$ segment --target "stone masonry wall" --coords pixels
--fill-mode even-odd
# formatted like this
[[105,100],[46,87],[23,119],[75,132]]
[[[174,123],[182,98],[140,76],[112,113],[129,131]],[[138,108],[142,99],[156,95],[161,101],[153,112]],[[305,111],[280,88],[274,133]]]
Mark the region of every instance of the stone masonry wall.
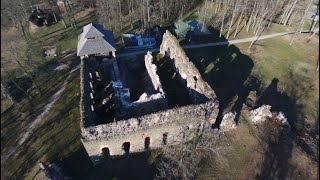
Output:
[[82,141],[92,161],[97,163],[101,161],[103,157],[102,154],[102,148],[107,147],[109,150],[111,156],[123,155],[125,153],[122,148],[123,142],[130,142],[130,153],[139,152],[144,151],[145,148],[144,143],[146,137],[150,137],[150,149],[157,148],[163,146],[163,134],[168,132],[168,144],[172,144],[175,142],[179,142],[181,130],[186,126],[190,128],[194,128],[196,133],[196,129],[201,126],[207,116],[207,127],[215,122],[218,112],[218,101],[214,100],[211,100],[205,103],[196,105],[191,105],[154,113],[136,118],[132,118],[128,120],[118,121],[113,123],[95,126],[86,128],[82,128]]
[[164,93],[160,79],[157,73],[157,67],[154,63],[153,65],[153,57],[151,52],[149,50],[145,56],[145,66],[147,71],[149,75],[155,90],[163,94],[165,94]]
[[90,83],[89,78],[90,78],[89,75],[87,58],[81,57],[80,72],[80,90],[81,94],[80,103],[80,114],[81,118],[80,125],[81,128],[92,126],[94,125],[94,123],[93,119],[95,115],[94,116],[94,112],[91,111],[90,107],[92,103],[90,97],[90,88],[91,90],[89,83]]
[[[168,101],[167,100],[159,77],[156,72],[157,70],[156,65],[152,64],[153,58],[150,51],[145,56],[145,66],[147,71],[145,79],[146,82],[142,84],[146,86],[151,86],[155,93],[146,92],[141,95],[137,101],[131,102],[129,98],[126,97],[122,90],[124,88],[116,88],[119,95],[119,105],[120,105],[118,109],[120,113],[116,116],[120,119],[126,118],[132,116],[138,116],[142,114],[146,114],[161,110],[167,109],[168,105]],[[119,68],[112,68],[115,71],[119,71]],[[114,63],[117,67],[117,63],[115,61]],[[120,72],[116,72],[115,74],[120,74]]]
[[193,103],[199,103],[204,102],[208,99],[213,99],[217,97],[214,92],[208,84],[204,81],[195,65],[191,62],[180,45],[176,38],[167,30],[165,34],[163,35],[163,39],[162,43],[160,47],[160,53],[171,59],[171,63],[174,67],[181,78],[181,81],[186,83],[186,84],[190,98]]
[[152,94],[143,93],[139,98],[138,100],[128,104],[128,110],[130,114],[134,115],[138,115],[143,113],[145,114],[161,110],[167,109],[168,107],[168,102],[159,77],[157,73],[157,68],[155,64],[153,64],[153,58],[151,52],[148,52],[145,56],[145,65],[147,72],[147,76],[145,79],[148,81],[152,81],[149,83],[145,82],[145,85],[149,84],[154,87],[153,88],[156,93]]

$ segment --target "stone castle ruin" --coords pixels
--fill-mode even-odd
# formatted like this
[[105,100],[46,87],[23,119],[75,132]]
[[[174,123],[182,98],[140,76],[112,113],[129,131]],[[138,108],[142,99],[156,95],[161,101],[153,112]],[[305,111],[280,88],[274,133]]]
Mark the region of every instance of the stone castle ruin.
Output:
[[186,86],[187,90],[190,100],[194,103],[199,103],[204,102],[209,99],[213,99],[216,98],[214,91],[211,88],[202,78],[198,70],[195,66],[189,59],[177,40],[169,31],[165,31],[167,32],[163,36],[163,41],[160,47],[160,53],[168,57],[170,63],[176,71],[179,80],[182,84]]
[[184,106],[172,106],[167,102],[172,100],[166,95],[170,93],[164,83],[165,79],[158,73],[161,66],[157,65],[155,60],[151,52],[147,52],[143,59],[135,58],[118,60],[115,56],[115,52],[113,36],[108,35],[105,31],[94,24],[90,24],[84,27],[83,33],[79,35],[78,50],[78,54],[81,58],[81,98],[80,102],[81,120],[82,142],[94,165],[104,161],[110,157],[114,157],[127,155],[178,143],[184,138],[183,129],[187,128],[196,134],[202,128],[207,128],[214,124],[217,116],[219,103],[214,92],[211,88],[202,78],[194,64],[190,61],[174,36],[168,30],[163,36],[163,41],[160,48],[160,55],[170,64],[170,68],[173,69],[178,83],[183,87],[188,97],[192,103]]

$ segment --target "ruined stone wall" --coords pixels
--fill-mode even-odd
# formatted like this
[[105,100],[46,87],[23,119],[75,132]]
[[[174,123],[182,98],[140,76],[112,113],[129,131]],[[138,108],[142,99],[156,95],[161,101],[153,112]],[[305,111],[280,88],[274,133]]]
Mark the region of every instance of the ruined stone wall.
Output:
[[153,57],[151,52],[149,50],[145,56],[145,66],[148,73],[152,82],[154,89],[155,90],[163,94],[165,94],[164,93],[160,79],[157,73],[157,67],[154,63],[153,65]]
[[[121,119],[150,113],[166,109],[168,107],[168,103],[159,78],[156,72],[156,68],[152,61],[152,55],[147,53],[145,63],[147,71],[147,76],[150,76],[149,81],[153,81],[148,84],[157,88],[155,94],[148,94],[144,93],[137,101],[131,102],[130,98],[126,98],[125,93],[126,92],[124,87],[113,87],[116,92],[116,99],[117,111],[116,116],[118,120]],[[84,57],[81,60],[81,68],[80,72],[81,80],[81,96],[80,105],[81,123],[81,127],[85,127],[94,126],[95,111],[92,111],[93,101],[90,97],[91,92],[94,96],[94,92],[91,86],[94,86],[92,78],[89,75],[89,67],[96,67],[95,61]],[[104,61],[103,66],[107,66],[111,71],[111,76],[114,82],[120,82],[121,84],[119,69],[116,60],[112,60]]]
[[153,64],[153,57],[151,53],[152,52],[147,52],[144,59],[145,65],[147,71],[145,80],[151,82],[146,82],[145,85],[148,85],[153,86],[153,90],[157,93],[150,94],[146,93],[146,92],[141,95],[138,100],[128,104],[128,110],[131,115],[135,115],[136,116],[140,114],[146,114],[166,109],[168,108],[168,102],[159,77],[157,73],[157,68],[155,64]]
[[81,57],[80,74],[80,90],[81,94],[80,103],[80,114],[81,116],[80,127],[84,128],[85,127],[93,126],[94,125],[94,121],[93,121],[95,114],[94,116],[94,112],[91,111],[91,106],[92,102],[90,98],[90,92],[92,91],[90,85],[90,80],[88,66],[88,59],[84,57]]
[[171,64],[176,70],[180,78],[182,83],[185,83],[191,100],[194,103],[204,102],[208,99],[213,99],[217,97],[214,92],[208,84],[204,81],[195,65],[191,62],[180,45],[176,38],[167,30],[165,34],[163,35],[163,39],[162,43],[160,47],[160,53],[171,59]]
[[[149,52],[145,57],[145,64],[152,86],[158,93],[150,94],[143,93],[138,101],[125,103],[130,108],[126,109],[129,113],[139,115],[126,120],[122,120],[111,123],[94,126],[91,125],[91,116],[86,111],[88,107],[86,98],[89,97],[88,90],[84,87],[88,87],[88,83],[86,79],[91,78],[87,76],[85,64],[82,59],[81,68],[81,91],[82,95],[81,102],[81,126],[82,136],[81,140],[88,154],[95,165],[104,160],[102,148],[108,148],[109,155],[114,156],[120,156],[126,153],[123,148],[123,143],[130,143],[129,153],[141,152],[147,149],[152,149],[159,148],[165,145],[170,145],[181,142],[185,128],[189,129],[191,133],[190,139],[202,128],[208,128],[215,123],[218,113],[218,108],[219,104],[213,91],[207,83],[202,78],[199,72],[194,65],[188,58],[175,38],[167,31],[164,35],[163,42],[161,46],[161,52],[170,58],[171,63],[176,70],[177,74],[181,79],[181,82],[186,84],[186,88],[193,103],[198,103],[190,105],[171,109],[163,110],[162,108],[167,107],[167,101],[160,80],[158,76],[156,67],[152,62],[152,56]],[[164,144],[164,133],[167,140]],[[150,144],[146,147],[147,138]],[[147,114],[150,110],[154,113]]]
[[214,100],[211,100],[205,103],[196,105],[191,105],[154,113],[136,118],[132,118],[128,120],[118,121],[113,123],[95,126],[94,127],[82,128],[82,141],[92,161],[98,163],[102,158],[102,148],[106,147],[109,148],[110,156],[114,156],[126,154],[122,148],[123,142],[130,142],[130,153],[139,152],[143,151],[145,148],[145,138],[150,137],[150,149],[158,148],[163,146],[163,134],[168,132],[168,138],[167,143],[169,144],[178,143],[181,138],[181,130],[187,126],[197,132],[197,128],[202,127],[206,117],[207,127],[211,126],[215,121],[218,113],[218,101]]
[[[124,94],[128,91],[124,91],[123,87],[119,88],[115,88],[117,96],[118,101],[117,112],[117,119],[119,119],[146,114],[165,109],[168,107],[168,102],[164,93],[160,79],[156,72],[157,70],[156,66],[152,62],[153,58],[150,52],[148,52],[145,57],[145,64],[147,72],[146,74],[145,81],[144,85],[148,86],[153,86],[154,92],[156,93],[151,94],[150,92],[146,92],[141,95],[137,101],[131,102],[129,98]],[[112,78],[118,81],[120,81],[119,69],[115,60],[112,65],[117,68],[112,68],[116,77]]]

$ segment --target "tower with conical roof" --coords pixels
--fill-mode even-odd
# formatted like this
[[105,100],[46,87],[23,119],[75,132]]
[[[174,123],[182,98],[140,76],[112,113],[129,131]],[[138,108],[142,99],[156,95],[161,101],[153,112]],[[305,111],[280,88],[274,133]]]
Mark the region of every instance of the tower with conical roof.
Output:
[[91,23],[83,27],[83,32],[78,36],[77,55],[78,56],[100,55],[107,55],[115,57],[115,53],[116,49],[115,47],[115,43],[112,31],[105,30],[102,25]]

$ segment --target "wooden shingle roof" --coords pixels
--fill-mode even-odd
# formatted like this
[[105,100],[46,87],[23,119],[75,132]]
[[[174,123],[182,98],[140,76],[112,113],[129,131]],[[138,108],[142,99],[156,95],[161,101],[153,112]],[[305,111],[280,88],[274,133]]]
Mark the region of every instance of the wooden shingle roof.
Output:
[[107,53],[112,51],[116,51],[115,44],[115,42],[112,31],[105,30],[102,25],[89,23],[91,24],[89,24],[83,27],[83,32],[78,36],[77,55],[80,56],[94,54],[103,53]]

